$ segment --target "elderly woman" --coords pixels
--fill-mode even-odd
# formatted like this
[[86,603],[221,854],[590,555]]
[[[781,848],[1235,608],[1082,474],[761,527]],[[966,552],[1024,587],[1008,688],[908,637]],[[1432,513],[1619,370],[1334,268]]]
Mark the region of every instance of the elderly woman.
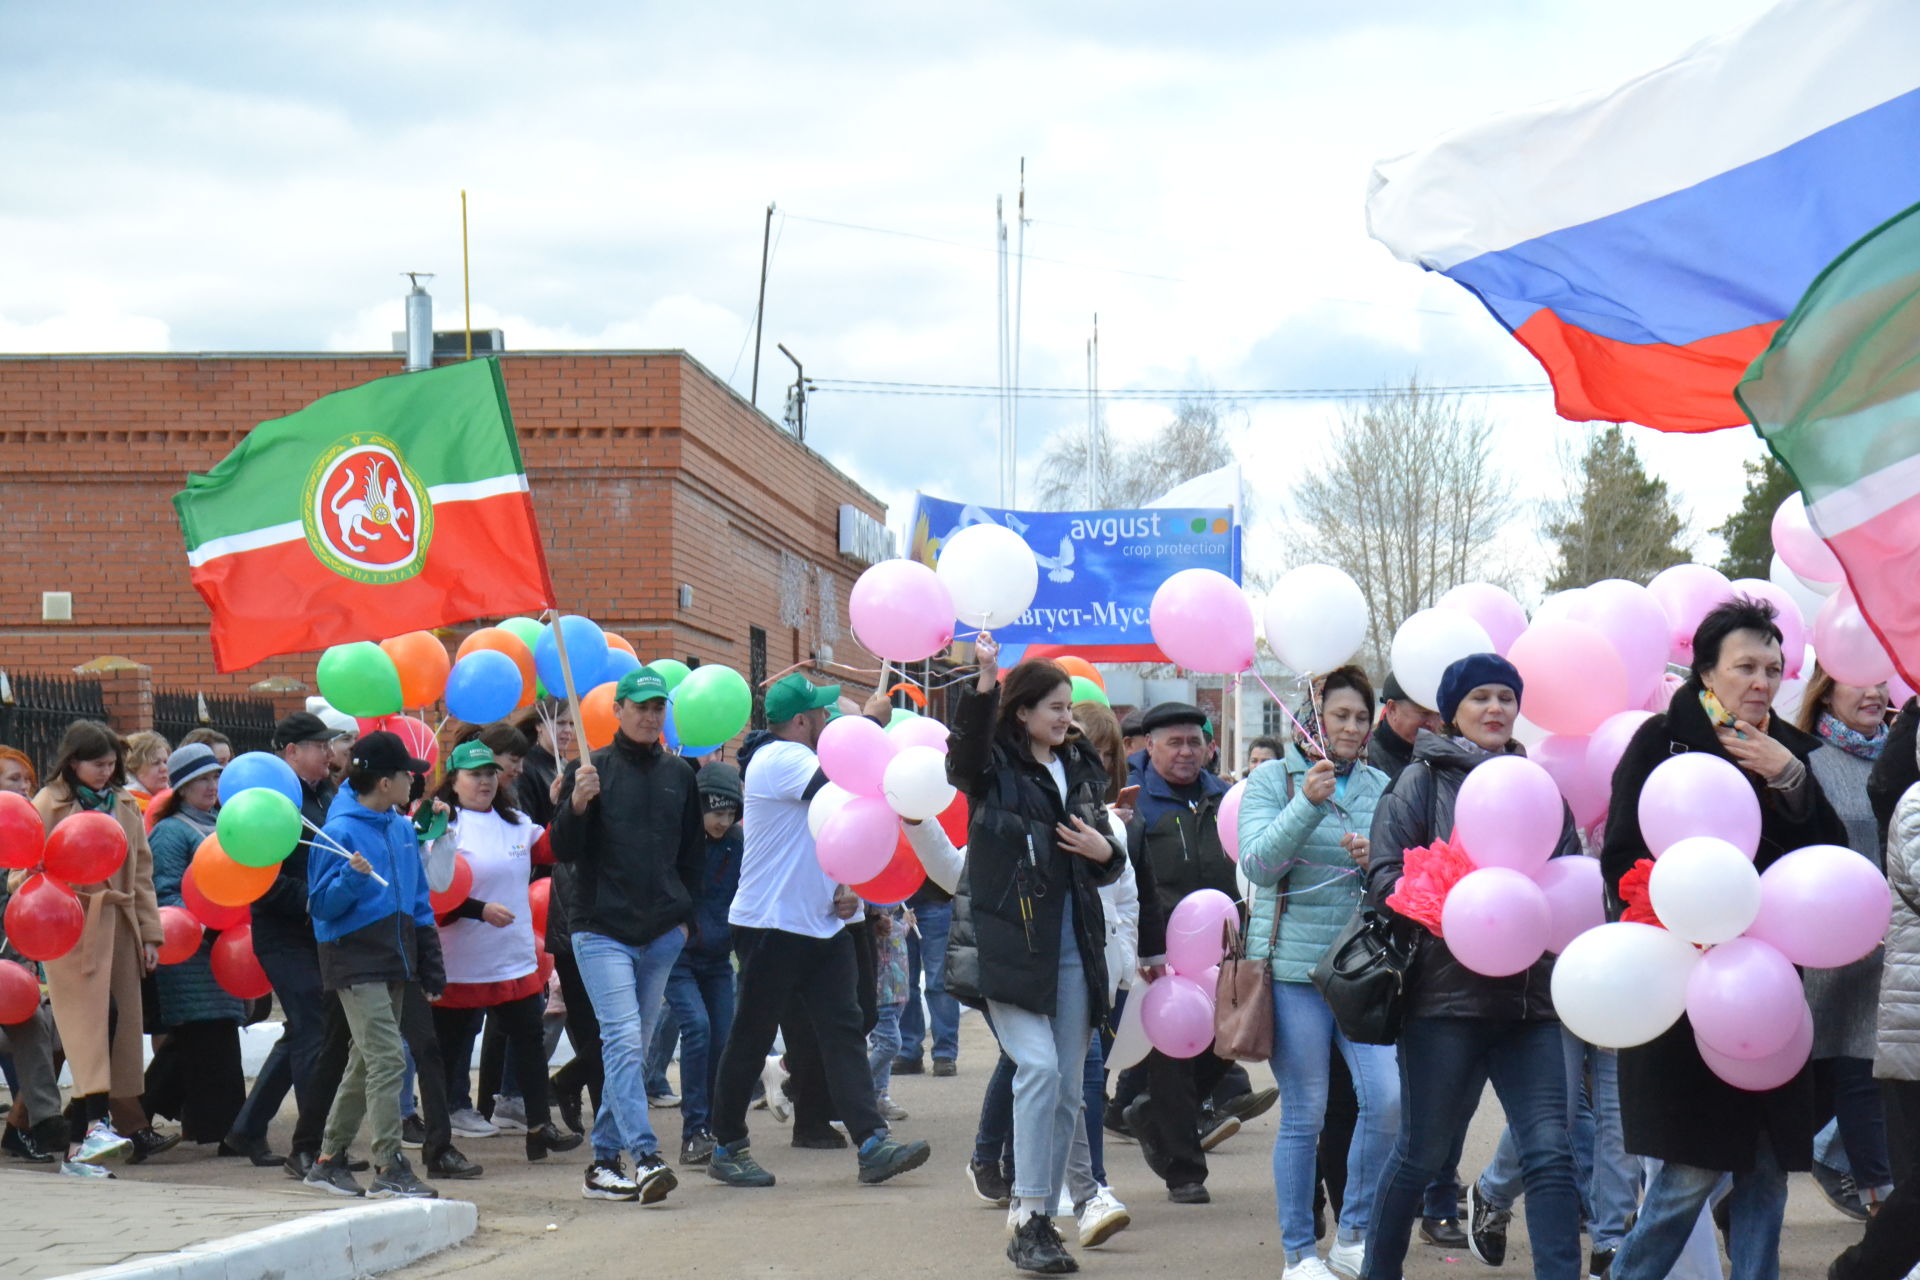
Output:
[[[1786,1201],[1786,1171],[1810,1169],[1814,1113],[1811,1074],[1805,1070],[1784,1086],[1765,1092],[1747,1092],[1721,1081],[1700,1058],[1690,1023],[1685,1017],[1649,1044],[1619,1051],[1619,1086],[1626,1151],[1664,1162],[1612,1264],[1612,1280],[1661,1280],[1676,1263],[1702,1209],[1725,1173],[1733,1173],[1728,1240],[1734,1280],[1771,1280],[1778,1275],[1779,1240]],[[1762,871],[1794,848],[1844,841],[1845,830],[1808,763],[1820,740],[1771,715],[1783,670],[1776,611],[1767,603],[1736,597],[1707,614],[1694,635],[1692,674],[1674,694],[1667,712],[1647,720],[1631,740],[1615,772],[1602,863],[1610,894],[1618,903],[1620,880],[1651,855],[1637,818],[1640,792],[1653,770],[1674,755],[1691,751],[1711,753],[1738,766],[1752,787],[1763,817],[1755,866]]]
[[[1329,1267],[1347,1277],[1359,1274],[1371,1218],[1375,1185],[1399,1124],[1399,1085],[1395,1053],[1390,1046],[1355,1044],[1338,1030],[1325,1000],[1311,982],[1312,970],[1361,902],[1373,814],[1390,781],[1363,758],[1375,711],[1372,686],[1363,670],[1345,666],[1322,677],[1300,719],[1311,732],[1277,760],[1253,769],[1239,818],[1240,867],[1253,887],[1246,956],[1270,961],[1274,1025],[1272,1069],[1281,1091],[1281,1121],[1273,1152],[1274,1182],[1288,1280],[1327,1280]],[[1332,1054],[1338,1053],[1347,1064],[1359,1109],[1346,1156],[1348,1177],[1335,1241],[1326,1263],[1316,1255],[1313,1204],[1316,1152],[1327,1106]]]
[[[1369,1280],[1400,1280],[1413,1222],[1426,1188],[1446,1167],[1489,1079],[1495,1087],[1519,1149],[1535,1275],[1543,1280],[1573,1280],[1582,1275],[1579,1204],[1569,1132],[1561,1030],[1550,999],[1551,959],[1544,957],[1522,973],[1497,979],[1472,971],[1456,960],[1444,940],[1423,930],[1423,950],[1408,983],[1407,1011],[1399,1042],[1401,1107],[1399,1137],[1381,1169],[1363,1275]],[[1392,913],[1388,900],[1402,874],[1405,852],[1451,834],[1459,791],[1471,770],[1504,754],[1525,754],[1513,738],[1524,685],[1516,668],[1497,655],[1482,652],[1449,665],[1438,688],[1443,733],[1419,731],[1410,761],[1375,811],[1370,833],[1368,893],[1377,908]],[[1570,811],[1565,813],[1555,856],[1577,855],[1579,847]]]

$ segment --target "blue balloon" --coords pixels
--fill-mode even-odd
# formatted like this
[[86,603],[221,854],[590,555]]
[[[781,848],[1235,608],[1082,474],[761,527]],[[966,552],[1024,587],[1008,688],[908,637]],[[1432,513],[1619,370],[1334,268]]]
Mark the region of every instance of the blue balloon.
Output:
[[554,697],[565,697],[566,683],[553,626],[563,627],[568,657],[574,676],[574,687],[581,695],[600,683],[600,674],[607,661],[608,644],[602,629],[588,618],[578,615],[564,615],[554,624],[548,625],[534,646],[534,658],[539,679]]
[[229,803],[240,791],[263,787],[276,791],[290,799],[297,809],[304,801],[301,783],[290,765],[283,759],[267,752],[253,751],[234,757],[219,778],[218,795],[221,804]]
[[675,692],[670,690],[667,697],[667,713],[663,722],[662,735],[663,744],[669,752],[679,754],[682,748],[675,724]]
[[617,682],[627,671],[637,668],[640,664],[637,657],[623,649],[608,645],[606,661],[595,684]]
[[455,663],[449,676],[444,696],[448,712],[458,719],[475,724],[486,724],[505,718],[518,705],[524,685],[521,669],[509,656],[496,650],[475,650]]

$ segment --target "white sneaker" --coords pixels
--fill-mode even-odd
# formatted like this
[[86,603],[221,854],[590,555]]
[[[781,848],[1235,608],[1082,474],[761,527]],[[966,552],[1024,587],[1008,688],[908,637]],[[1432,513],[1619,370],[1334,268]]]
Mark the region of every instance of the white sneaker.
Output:
[[1336,1280],[1335,1274],[1316,1254],[1308,1254],[1298,1262],[1287,1266],[1283,1274],[1283,1280]]
[[1098,1246],[1128,1226],[1131,1220],[1128,1212],[1109,1187],[1103,1186],[1076,1214],[1080,1245],[1087,1248]]
[[789,1073],[782,1067],[779,1055],[769,1055],[761,1076],[766,1107],[776,1121],[784,1124],[790,1121],[793,1113],[792,1103],[783,1090]]
[[494,1095],[495,1106],[491,1122],[498,1134],[526,1134],[528,1130],[524,1100],[518,1096]]
[[449,1117],[449,1123],[452,1134],[462,1137],[479,1138],[496,1136],[501,1130],[470,1106],[452,1112]]
[[1336,1240],[1325,1259],[1329,1269],[1348,1280],[1357,1280],[1362,1270],[1366,1247],[1364,1238],[1347,1244]]
[[904,1121],[910,1118],[908,1112],[893,1102],[889,1095],[881,1095],[876,1101],[877,1109],[882,1119],[890,1123]]

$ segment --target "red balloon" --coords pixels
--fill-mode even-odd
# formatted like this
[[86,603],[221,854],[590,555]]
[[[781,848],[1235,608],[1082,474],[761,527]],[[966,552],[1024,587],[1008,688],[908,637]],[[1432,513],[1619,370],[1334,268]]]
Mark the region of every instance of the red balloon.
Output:
[[177,964],[188,959],[198,951],[205,931],[202,923],[183,907],[167,906],[158,909],[165,938],[158,950],[158,962],[163,965]]
[[473,883],[473,874],[469,861],[461,854],[456,854],[453,877],[447,889],[441,892],[430,892],[430,904],[436,915],[443,915],[459,907],[469,897]]
[[144,829],[149,835],[161,819],[160,814],[165,802],[174,794],[171,787],[161,790],[152,797],[143,815]]
[[85,926],[85,911],[78,897],[70,887],[44,874],[36,874],[25,881],[9,902],[4,913],[4,930],[17,951],[28,959],[42,961],[57,959],[67,954],[78,944]]
[[55,825],[45,841],[44,864],[46,873],[69,884],[89,885],[104,881],[116,872],[125,861],[128,845],[125,829],[109,814],[97,812],[73,813]]
[[0,792],[0,868],[25,869],[40,865],[45,843],[45,823],[29,800],[13,792]]
[[537,970],[541,984],[543,988],[549,983],[555,968],[554,958],[542,946],[537,951]]
[[356,718],[362,736],[378,731],[390,732],[399,736],[410,754],[428,762],[430,766],[438,763],[441,747],[431,728],[420,718],[395,713],[375,718]]
[[887,866],[878,876],[862,884],[852,886],[853,892],[865,901],[878,905],[893,905],[903,902],[919,890],[926,880],[925,870],[903,833]]
[[965,791],[959,791],[948,807],[936,818],[957,849],[964,849],[968,844],[970,818],[967,797]]
[[214,903],[204,895],[195,881],[192,868],[190,865],[182,879],[181,894],[186,910],[206,927],[219,930],[230,929],[250,921],[250,905],[226,906]]
[[0,961],[0,1026],[14,1025],[28,1021],[39,1008],[41,1001],[40,983],[33,972],[24,966],[12,961]]
[[532,882],[529,886],[529,905],[531,924],[536,940],[543,939],[546,935],[552,888],[552,878],[543,878]]
[[230,994],[243,999],[253,999],[270,994],[271,984],[254,954],[250,924],[242,924],[221,933],[212,947],[211,968],[216,981]]

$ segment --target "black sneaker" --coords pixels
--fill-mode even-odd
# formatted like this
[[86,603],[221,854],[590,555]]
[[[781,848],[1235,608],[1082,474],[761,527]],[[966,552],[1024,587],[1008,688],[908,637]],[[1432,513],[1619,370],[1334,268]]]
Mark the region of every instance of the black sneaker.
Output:
[[342,1159],[313,1159],[303,1181],[303,1185],[335,1195],[345,1197],[364,1197],[365,1193]]
[[648,1154],[636,1163],[636,1173],[640,1202],[644,1204],[655,1204],[662,1200],[678,1186],[678,1179],[658,1151]]
[[955,1059],[935,1057],[933,1061],[932,1070],[932,1075],[936,1077],[953,1077],[957,1075],[957,1064]]
[[221,1157],[246,1157],[254,1167],[272,1167],[282,1163],[282,1157],[271,1151],[263,1138],[250,1138],[230,1133],[218,1144],[217,1155]]
[[59,1159],[58,1155],[39,1148],[28,1131],[6,1124],[4,1128],[4,1134],[0,1136],[0,1146],[10,1158],[24,1160],[35,1163],[53,1163]]
[[1429,1244],[1444,1248],[1459,1248],[1468,1245],[1468,1238],[1459,1221],[1453,1218],[1422,1217],[1420,1221],[1420,1235]]
[[1138,1141],[1134,1132],[1125,1115],[1125,1109],[1116,1103],[1109,1102],[1103,1112],[1103,1127],[1107,1135],[1124,1142],[1132,1143]]
[[1003,1174],[997,1163],[983,1164],[971,1158],[966,1168],[967,1177],[972,1191],[979,1200],[1002,1209],[1010,1206],[1012,1197],[1010,1182]]
[[1588,1272],[1588,1280],[1608,1280],[1610,1269],[1616,1251],[1612,1249],[1595,1249],[1591,1251]]
[[368,1198],[399,1198],[436,1199],[440,1195],[435,1188],[421,1181],[414,1173],[405,1155],[396,1151],[390,1164],[375,1175],[368,1192]]
[[639,1198],[640,1186],[626,1175],[622,1162],[617,1156],[607,1160],[595,1160],[587,1167],[582,1190],[583,1198],[620,1201],[633,1201]]
[[1144,1113],[1150,1099],[1143,1095],[1127,1106],[1123,1114],[1125,1125],[1140,1148],[1144,1160],[1155,1176],[1164,1180],[1167,1166],[1164,1153],[1148,1135],[1151,1129],[1144,1121]]
[[549,1079],[551,1095],[563,1123],[574,1133],[584,1135],[586,1131],[583,1112],[583,1088],[578,1086],[569,1088],[560,1083],[560,1078],[557,1073]]
[[283,1163],[283,1171],[291,1178],[301,1182],[309,1175],[317,1159],[312,1152],[295,1150],[290,1152]]
[[816,1131],[803,1131],[796,1129],[790,1142],[791,1146],[798,1149],[825,1150],[844,1150],[850,1145],[847,1137],[831,1127]]
[[858,1159],[858,1177],[861,1184],[874,1185],[924,1165],[930,1156],[930,1147],[924,1140],[902,1143],[883,1131],[866,1140],[862,1145]]
[[1219,1105],[1217,1109],[1221,1114],[1229,1114],[1236,1117],[1244,1124],[1265,1113],[1277,1103],[1280,1091],[1272,1086],[1239,1095]]
[[711,1157],[716,1145],[715,1141],[711,1134],[704,1130],[697,1130],[684,1137],[680,1154],[679,1162],[682,1166],[695,1167],[705,1165]]
[[1240,1131],[1242,1123],[1238,1116],[1223,1111],[1203,1120],[1199,1141],[1203,1152],[1210,1152]]
[[181,1137],[180,1133],[162,1134],[150,1125],[128,1135],[133,1147],[128,1159],[129,1164],[138,1164],[150,1157],[164,1152],[179,1144]]
[[426,1138],[426,1130],[423,1120],[416,1114],[403,1118],[401,1148],[409,1150],[419,1150],[423,1148]]
[[1168,1197],[1171,1202],[1179,1204],[1197,1205],[1210,1203],[1211,1197],[1204,1183],[1193,1182],[1174,1185],[1169,1188]]
[[543,1159],[551,1152],[563,1152],[570,1151],[580,1146],[584,1140],[582,1135],[575,1133],[562,1134],[551,1122],[541,1126],[530,1128],[525,1137],[525,1148],[528,1161],[537,1161]]
[[445,1179],[468,1180],[480,1178],[484,1171],[482,1166],[471,1161],[450,1144],[426,1159],[427,1171],[433,1176]]
[[1869,1220],[1870,1214],[1859,1194],[1858,1188],[1851,1174],[1842,1172],[1816,1159],[1812,1168],[1813,1179],[1822,1195],[1835,1210],[1854,1220],[1864,1222]]
[[1496,1209],[1487,1202],[1475,1179],[1467,1188],[1467,1216],[1466,1229],[1469,1249],[1478,1260],[1491,1267],[1503,1266],[1507,1245],[1507,1231],[1511,1215],[1509,1210]]
[[925,1067],[924,1060],[920,1057],[916,1056],[911,1058],[894,1058],[892,1065],[892,1075],[914,1075],[925,1074]]
[[743,1140],[733,1144],[717,1143],[706,1166],[709,1177],[731,1186],[744,1187],[769,1187],[775,1184],[774,1175],[760,1166],[752,1156],[747,1142]]
[[1019,1223],[1007,1248],[1006,1255],[1017,1270],[1031,1274],[1053,1275],[1077,1272],[1077,1263],[1066,1250],[1049,1216],[1031,1213]]

